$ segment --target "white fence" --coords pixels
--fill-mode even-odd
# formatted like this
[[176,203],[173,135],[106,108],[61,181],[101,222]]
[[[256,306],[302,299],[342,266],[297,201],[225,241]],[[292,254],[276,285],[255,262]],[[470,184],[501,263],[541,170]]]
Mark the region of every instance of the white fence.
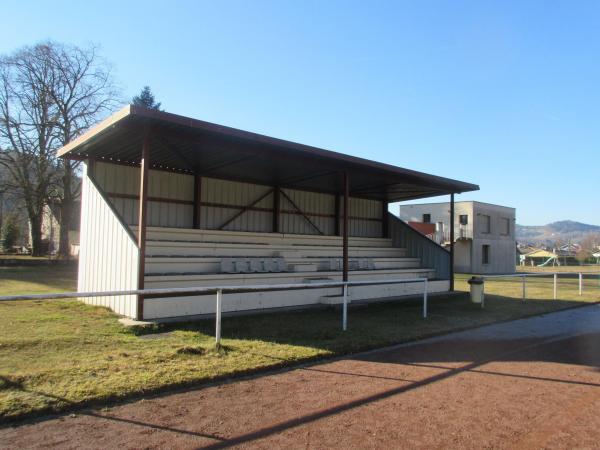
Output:
[[407,279],[336,282],[326,282],[306,284],[302,283],[290,284],[235,286],[192,287],[180,288],[167,288],[136,290],[125,290],[90,292],[72,292],[48,294],[41,294],[6,296],[0,296],[0,302],[7,301],[42,300],[64,299],[75,298],[108,297],[127,295],[141,295],[145,298],[158,298],[196,295],[216,294],[215,335],[216,344],[219,345],[221,340],[221,329],[223,294],[232,293],[267,291],[313,289],[332,287],[342,287],[342,330],[347,331],[348,315],[348,287],[356,286],[413,283],[418,282],[423,283],[422,303],[422,317],[427,318],[428,278],[407,278]]
[[[558,300],[558,280],[560,275],[571,277],[577,276],[578,280],[578,291],[579,295],[583,295],[584,281],[584,276],[600,277],[600,273],[588,272],[560,272],[546,273],[540,272],[542,273],[520,273],[500,275],[482,275],[478,278],[485,279],[521,278],[522,288],[522,299],[524,302],[527,298],[527,277],[542,277],[546,278],[553,277],[553,299]],[[482,307],[484,307],[484,301],[482,298]]]

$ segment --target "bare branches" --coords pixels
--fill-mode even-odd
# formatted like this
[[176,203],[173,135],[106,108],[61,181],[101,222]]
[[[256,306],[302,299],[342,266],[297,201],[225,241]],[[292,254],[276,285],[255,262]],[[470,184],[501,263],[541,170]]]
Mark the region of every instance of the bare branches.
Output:
[[[79,188],[76,171],[78,163],[56,159],[56,151],[119,106],[119,93],[113,81],[110,66],[99,57],[97,48],[93,46],[84,49],[48,41],[24,48],[11,55],[0,58],[0,150],[0,165],[6,168],[10,179],[1,179],[1,183],[19,192],[24,201],[32,224],[40,225],[43,206],[51,199],[62,207],[61,228],[65,228],[66,244],[61,243],[61,248],[68,247],[68,226],[71,221],[71,213]],[[32,239],[35,253],[38,232],[32,225]]]

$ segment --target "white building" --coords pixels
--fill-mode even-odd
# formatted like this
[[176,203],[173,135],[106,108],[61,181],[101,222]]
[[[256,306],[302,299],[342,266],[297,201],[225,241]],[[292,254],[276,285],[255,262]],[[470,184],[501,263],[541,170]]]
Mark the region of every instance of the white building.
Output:
[[[489,274],[510,273],[515,271],[516,259],[515,216],[516,212],[514,208],[473,201],[461,201],[455,203],[455,216],[454,231],[455,242],[454,251],[454,267],[456,272]],[[434,240],[444,246],[448,246],[450,242],[450,203],[441,203],[402,205],[400,209],[400,219],[408,223],[431,223],[435,228]]]

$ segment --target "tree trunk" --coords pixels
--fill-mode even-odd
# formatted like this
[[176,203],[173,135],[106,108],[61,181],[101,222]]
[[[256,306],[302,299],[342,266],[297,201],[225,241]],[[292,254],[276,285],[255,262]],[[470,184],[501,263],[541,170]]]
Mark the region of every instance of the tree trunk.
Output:
[[42,215],[30,214],[29,220],[31,229],[32,251],[32,256],[43,256],[42,247]]
[[65,160],[65,172],[62,178],[63,184],[63,196],[61,204],[59,223],[59,248],[58,253],[60,258],[66,259],[70,259],[70,252],[69,231],[72,221],[74,200],[72,190],[72,166]]

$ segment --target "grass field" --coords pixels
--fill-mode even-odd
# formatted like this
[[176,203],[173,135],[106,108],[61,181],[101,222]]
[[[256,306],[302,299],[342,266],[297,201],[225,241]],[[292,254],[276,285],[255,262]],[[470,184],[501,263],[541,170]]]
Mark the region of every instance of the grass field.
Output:
[[[76,301],[13,302],[0,304],[0,421],[51,411],[57,411],[92,402],[102,403],[119,398],[142,395],[177,386],[193,385],[221,377],[292,364],[316,358],[349,353],[429,336],[445,332],[567,308],[586,302],[600,301],[598,280],[587,280],[583,296],[577,295],[577,279],[561,279],[559,301],[548,300],[552,295],[551,280],[537,278],[528,283],[529,302],[522,302],[520,280],[490,281],[486,286],[486,310],[470,303],[467,294],[432,298],[429,319],[421,319],[420,301],[381,304],[349,309],[349,331],[340,331],[341,312],[330,309],[229,318],[223,320],[223,347],[217,351],[214,347],[214,323],[209,321],[158,327],[145,334],[137,334],[120,326],[115,315],[106,309],[88,306]],[[36,267],[23,269],[5,268],[0,271],[0,293],[5,294],[50,292],[75,289],[75,272],[61,267]],[[467,275],[458,275],[456,289],[467,289]]]

